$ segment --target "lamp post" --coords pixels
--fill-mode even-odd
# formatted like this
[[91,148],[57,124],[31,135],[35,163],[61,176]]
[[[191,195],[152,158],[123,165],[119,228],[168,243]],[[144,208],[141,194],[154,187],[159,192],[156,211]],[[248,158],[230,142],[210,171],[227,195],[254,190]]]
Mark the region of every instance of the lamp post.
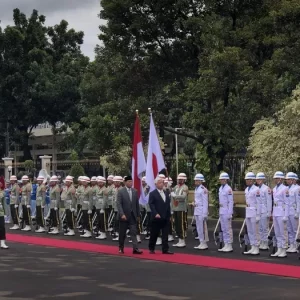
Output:
[[8,168],[9,178],[10,180],[12,170],[12,166],[10,165],[6,168]]
[[177,132],[178,130],[182,130],[182,128],[175,128],[175,133],[176,131],[175,135],[175,139],[176,155],[176,174],[178,177],[178,137]]

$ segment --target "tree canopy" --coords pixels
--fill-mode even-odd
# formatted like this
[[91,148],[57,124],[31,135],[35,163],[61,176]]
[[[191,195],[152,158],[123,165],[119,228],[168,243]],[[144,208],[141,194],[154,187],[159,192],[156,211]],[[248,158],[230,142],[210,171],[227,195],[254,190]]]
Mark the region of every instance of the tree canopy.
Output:
[[248,139],[254,123],[258,120],[272,116],[300,81],[299,62],[299,32],[298,28],[300,9],[297,1],[269,0],[251,0],[235,1],[213,0],[201,1],[141,0],[115,1],[103,0],[100,17],[107,20],[107,24],[100,27],[101,32],[99,38],[103,43],[103,47],[98,47],[96,60],[89,67],[81,86],[82,100],[85,104],[86,116],[83,120],[85,124],[90,143],[105,152],[130,143],[131,133],[135,109],[139,109],[141,113],[146,113],[149,106],[155,113],[155,119],[159,128],[174,132],[171,128],[180,127],[184,129],[178,133],[193,139],[202,144],[211,161],[211,171],[216,172],[223,169],[223,160],[226,154],[245,150],[248,145]]
[[49,28],[45,26],[45,17],[34,10],[29,18],[18,9],[13,11],[14,26],[7,26],[3,31],[0,27],[0,102],[1,106],[0,119],[1,124],[9,124],[12,131],[12,138],[20,145],[24,152],[24,160],[31,157],[28,140],[33,128],[39,124],[47,121],[53,125],[58,121],[69,123],[80,119],[77,104],[80,100],[79,85],[83,74],[88,63],[88,59],[81,54],[80,46],[83,42],[83,32],[77,32],[72,29],[68,29],[68,23],[64,20],[59,24]]

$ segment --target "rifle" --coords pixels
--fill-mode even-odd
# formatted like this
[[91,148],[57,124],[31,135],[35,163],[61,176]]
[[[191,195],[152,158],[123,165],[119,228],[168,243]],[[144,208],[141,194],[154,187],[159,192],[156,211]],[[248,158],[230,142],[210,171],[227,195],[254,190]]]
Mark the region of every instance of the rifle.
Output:
[[268,233],[268,242],[269,240],[268,244],[270,249],[272,249],[271,254],[275,254],[277,251],[277,242],[275,234],[273,230],[274,229],[274,225],[273,223]]
[[240,247],[242,248],[243,244],[244,246],[244,251],[242,252],[246,252],[248,251],[248,247],[250,244],[250,243],[247,230],[246,219],[245,219],[243,223],[242,227],[239,234],[239,239]]
[[223,240],[223,231],[222,233],[220,218],[219,218],[216,225],[214,232],[214,240],[216,245],[218,245],[219,242],[219,249],[222,249],[224,245]]

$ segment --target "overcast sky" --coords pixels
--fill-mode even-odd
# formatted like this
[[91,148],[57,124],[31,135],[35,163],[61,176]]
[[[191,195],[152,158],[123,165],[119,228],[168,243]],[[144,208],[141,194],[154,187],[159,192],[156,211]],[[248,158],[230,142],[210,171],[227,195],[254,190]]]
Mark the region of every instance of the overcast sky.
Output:
[[0,18],[1,22],[0,26],[3,27],[14,24],[12,16],[14,8],[18,8],[28,16],[30,15],[33,9],[38,10],[40,14],[46,15],[46,24],[50,26],[51,25],[57,24],[63,19],[67,20],[70,27],[71,27],[78,31],[84,31],[85,35],[84,40],[84,44],[82,48],[83,53],[93,59],[94,57],[94,49],[96,45],[100,43],[98,36],[100,32],[98,26],[106,22],[99,19],[97,15],[100,13],[100,0],[0,0]]

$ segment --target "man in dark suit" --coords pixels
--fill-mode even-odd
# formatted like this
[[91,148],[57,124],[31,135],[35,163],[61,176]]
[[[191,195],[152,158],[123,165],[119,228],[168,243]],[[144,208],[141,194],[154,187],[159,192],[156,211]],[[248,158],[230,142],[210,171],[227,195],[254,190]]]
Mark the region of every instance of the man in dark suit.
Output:
[[155,180],[156,189],[149,193],[149,205],[151,210],[152,216],[152,222],[151,226],[150,235],[149,246],[150,254],[155,254],[155,247],[157,239],[159,235],[160,231],[162,231],[162,254],[174,254],[169,251],[168,238],[170,219],[171,217],[170,198],[169,192],[164,191],[163,187],[164,183],[163,179],[157,177]]
[[129,227],[132,240],[133,250],[133,254],[142,254],[142,251],[138,249],[137,242],[137,222],[140,217],[139,201],[137,191],[136,189],[132,188],[132,184],[133,184],[131,176],[126,176],[124,179],[125,186],[118,190],[117,199],[117,206],[119,217],[120,224],[119,233],[119,253],[124,253],[124,244],[126,236],[126,232]]

